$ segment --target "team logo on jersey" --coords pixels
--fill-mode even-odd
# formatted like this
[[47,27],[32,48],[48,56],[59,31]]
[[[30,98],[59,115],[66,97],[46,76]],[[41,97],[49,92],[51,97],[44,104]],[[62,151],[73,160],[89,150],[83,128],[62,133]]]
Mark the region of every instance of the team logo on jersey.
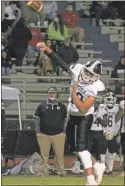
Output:
[[60,106],[57,106],[57,110],[60,110]]

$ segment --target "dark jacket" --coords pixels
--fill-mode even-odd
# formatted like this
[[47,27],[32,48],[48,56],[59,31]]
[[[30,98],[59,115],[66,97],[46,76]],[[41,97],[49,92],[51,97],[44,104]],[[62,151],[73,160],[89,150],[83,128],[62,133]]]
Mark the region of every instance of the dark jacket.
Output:
[[78,61],[79,57],[79,55],[77,51],[74,47],[70,46],[71,47],[64,46],[62,47],[61,48],[59,52],[59,56],[68,64],[75,63]]
[[121,64],[121,58],[123,58],[123,55],[120,59],[119,63],[115,66],[114,70],[112,71],[111,78],[118,78],[117,70],[120,69],[118,70],[122,69],[125,69],[125,65]]
[[59,102],[58,101],[53,103],[47,100],[48,101],[42,101],[37,108],[35,113],[34,117],[36,117],[40,118],[40,132],[47,135],[56,135],[61,133],[64,132],[65,119],[67,114],[67,110],[65,105]]
[[32,39],[32,35],[30,31],[26,25],[25,27],[25,25],[22,21],[18,21],[12,31],[11,38],[11,48],[12,52],[19,53],[25,53],[26,50],[28,46],[28,42]]
[[33,39],[32,38],[32,35],[29,29],[25,26],[25,27],[20,28],[22,27],[15,27],[12,32],[12,45],[14,48],[22,46],[26,48],[27,48],[29,40]]

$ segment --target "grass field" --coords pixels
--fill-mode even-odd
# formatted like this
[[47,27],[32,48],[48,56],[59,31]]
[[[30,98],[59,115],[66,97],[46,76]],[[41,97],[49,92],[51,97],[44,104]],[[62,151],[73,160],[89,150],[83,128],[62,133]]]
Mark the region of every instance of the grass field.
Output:
[[[54,185],[52,186],[59,185],[70,185],[74,186],[76,185],[80,185],[84,186],[86,179],[85,181],[85,177],[79,176],[81,177],[69,176],[64,178],[64,177],[55,176],[43,177],[27,176],[8,176],[6,177],[2,177],[2,185],[34,185]],[[101,185],[118,185],[116,186],[124,185],[124,177],[119,176],[109,177],[105,176],[103,179],[103,183],[102,181]]]

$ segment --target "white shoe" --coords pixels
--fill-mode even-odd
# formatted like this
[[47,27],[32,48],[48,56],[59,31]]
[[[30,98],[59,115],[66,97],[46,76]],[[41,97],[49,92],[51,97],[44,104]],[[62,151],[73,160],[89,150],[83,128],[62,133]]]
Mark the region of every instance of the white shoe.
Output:
[[98,186],[97,182],[95,181],[91,181],[93,182],[88,182],[84,185],[87,186]]
[[106,168],[105,164],[97,163],[95,168],[94,166],[94,172],[96,177],[96,181],[99,185],[102,181],[103,174]]

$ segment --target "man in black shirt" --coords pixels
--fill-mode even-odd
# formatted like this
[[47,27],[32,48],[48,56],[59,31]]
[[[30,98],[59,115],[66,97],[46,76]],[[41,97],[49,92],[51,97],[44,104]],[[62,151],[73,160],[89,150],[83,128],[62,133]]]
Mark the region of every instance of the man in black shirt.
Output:
[[[77,63],[79,59],[79,55],[76,49],[77,48],[75,48],[72,46],[70,38],[67,38],[64,43],[64,46],[61,47],[59,51],[59,56],[69,65],[73,63],[76,64]],[[59,74],[62,75],[63,70],[60,66],[59,70],[60,70]]]
[[79,59],[79,55],[76,49],[76,48],[73,47],[71,42],[70,38],[67,38],[64,43],[64,46],[61,47],[59,51],[59,55],[67,64],[76,63],[77,63]]
[[40,103],[37,108],[34,117],[35,129],[37,138],[41,153],[42,159],[41,165],[39,170],[38,175],[41,176],[45,175],[47,172],[47,166],[50,148],[52,144],[55,154],[57,162],[57,173],[61,176],[65,176],[64,165],[64,154],[65,136],[64,131],[65,125],[65,121],[67,114],[67,110],[64,104],[63,104],[58,101],[57,100],[58,94],[58,90],[54,87],[52,87],[48,89],[48,99]]

